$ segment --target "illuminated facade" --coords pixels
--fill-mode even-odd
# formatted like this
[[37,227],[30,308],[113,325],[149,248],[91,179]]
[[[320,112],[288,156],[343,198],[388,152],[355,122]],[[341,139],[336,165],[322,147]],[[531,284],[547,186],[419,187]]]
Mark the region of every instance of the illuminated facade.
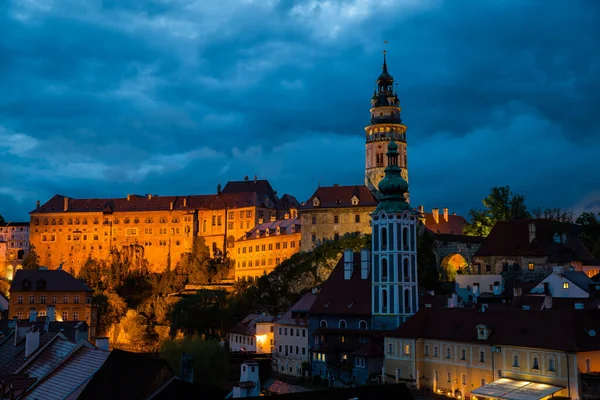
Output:
[[[467,308],[429,308],[420,310],[417,314],[397,330],[385,336],[384,376],[387,382],[401,382],[459,398],[467,396],[485,399],[490,390],[500,390],[494,398],[509,393],[514,397],[500,397],[505,398],[541,399],[551,395],[582,399],[581,374],[600,372],[600,347],[595,337],[599,324],[600,310],[562,310],[558,311],[488,310],[483,311]],[[537,395],[539,397],[518,397]]]
[[10,281],[13,277],[15,272],[22,267],[22,263],[29,250],[29,222],[6,222],[0,226],[0,277],[4,278]]
[[385,154],[389,143],[393,140],[398,143],[400,156],[398,165],[401,169],[401,175],[408,183],[408,174],[406,132],[407,127],[402,124],[400,102],[394,88],[394,79],[388,72],[385,50],[384,59],[381,75],[377,78],[377,86],[372,96],[370,112],[371,116],[370,123],[365,129],[366,133],[366,157],[365,184],[376,196],[379,189],[379,183],[384,177],[386,168],[388,164]]
[[10,287],[9,308],[9,318],[28,319],[31,311],[35,311],[37,316],[43,317],[48,316],[51,321],[85,321],[90,328],[90,337],[95,337],[97,325],[97,308],[91,304],[92,292],[85,284],[63,270],[18,270]]
[[244,235],[236,242],[234,256],[236,261],[235,270],[235,279],[254,277],[259,277],[272,271],[278,265],[300,251],[301,241],[301,231],[300,220],[297,218],[293,218],[289,217],[281,220],[275,220],[274,216],[272,221],[261,223]]
[[221,191],[220,184],[216,194],[181,196],[129,195],[125,198],[99,199],[72,199],[58,194],[30,213],[31,221],[30,239],[40,258],[40,264],[53,269],[62,266],[77,273],[88,258],[107,259],[111,251],[118,250],[131,260],[146,260],[151,271],[161,271],[169,264],[175,266],[183,254],[191,251],[194,237],[202,237],[211,251],[211,256],[221,256],[224,250],[235,259],[235,240],[256,226],[261,218],[296,213],[298,205],[293,196],[285,195],[280,199],[266,180],[246,180],[230,182]]

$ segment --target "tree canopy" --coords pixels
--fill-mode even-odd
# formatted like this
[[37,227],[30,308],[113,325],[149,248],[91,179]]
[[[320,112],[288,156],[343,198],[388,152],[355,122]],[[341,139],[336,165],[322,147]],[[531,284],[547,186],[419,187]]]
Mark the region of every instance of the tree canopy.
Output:
[[5,224],[5,220],[1,214],[0,215],[0,225],[3,224]]
[[524,196],[511,191],[508,185],[503,187],[493,187],[487,197],[482,200],[485,209],[471,209],[469,212],[470,221],[464,228],[464,234],[474,236],[487,236],[496,222],[503,220],[509,220],[530,218],[530,214],[527,209]]

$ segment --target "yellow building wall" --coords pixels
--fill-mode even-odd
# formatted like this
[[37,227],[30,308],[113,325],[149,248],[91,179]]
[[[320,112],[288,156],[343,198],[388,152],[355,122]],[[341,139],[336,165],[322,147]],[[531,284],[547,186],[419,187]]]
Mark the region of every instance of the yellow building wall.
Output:
[[237,240],[235,250],[235,279],[254,277],[259,277],[266,273],[267,274],[274,270],[276,266],[296,253],[300,251],[301,232],[295,233],[277,234],[273,233],[266,237]]
[[[300,212],[302,231],[302,246],[301,251],[310,251],[315,247],[315,243],[325,240],[334,239],[336,234],[340,237],[348,233],[359,232],[363,234],[369,234],[372,232],[371,223],[371,213],[373,213],[376,207],[359,207],[316,209],[305,210]],[[313,224],[313,216],[316,220]]]
[[[94,337],[97,325],[97,309],[87,302],[89,296],[91,300],[91,293],[84,291],[13,291],[10,292],[9,303],[9,319],[16,317],[20,319],[28,319],[30,310],[35,308],[38,316],[46,316],[47,305],[55,305],[55,321],[86,321],[90,329],[90,337]],[[75,302],[76,296],[79,296],[78,303]],[[66,313],[66,319],[63,318],[63,313]],[[33,302],[30,301],[33,295]],[[65,302],[65,295],[67,298]]]
[[[555,395],[567,395],[569,380],[571,384],[571,396],[576,390],[576,381],[575,358],[581,366],[581,356],[570,355],[568,369],[567,356],[564,352],[541,349],[525,348],[499,345],[501,353],[492,353],[492,347],[488,344],[447,342],[434,340],[386,338],[384,367],[386,372],[386,381],[394,382],[399,368],[401,370],[400,381],[416,384],[415,376],[418,372],[420,387],[428,387],[445,394],[454,393],[458,389],[463,397],[473,390],[502,377],[546,383],[566,387]],[[550,371],[548,367],[550,358],[554,360],[555,371]],[[514,366],[514,355],[518,355],[519,367]],[[538,359],[538,369],[534,369],[534,356]],[[404,349],[407,344],[411,350],[407,355]],[[480,350],[484,355],[483,362],[480,362]],[[437,345],[437,358],[434,354]],[[567,371],[571,374],[570,381]],[[450,357],[447,356],[450,348]],[[428,345],[427,355],[425,349]]]

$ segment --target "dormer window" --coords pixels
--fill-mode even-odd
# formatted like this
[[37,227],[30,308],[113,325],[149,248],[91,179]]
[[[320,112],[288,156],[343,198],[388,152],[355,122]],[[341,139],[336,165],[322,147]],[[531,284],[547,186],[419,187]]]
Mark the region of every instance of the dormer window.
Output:
[[359,199],[355,196],[353,196],[351,200],[352,205],[355,206],[359,204]]
[[313,205],[314,207],[318,207],[320,205],[320,201],[316,196],[313,200]]
[[476,327],[477,331],[478,340],[488,340],[489,337],[491,333],[491,328],[485,325],[481,324]]

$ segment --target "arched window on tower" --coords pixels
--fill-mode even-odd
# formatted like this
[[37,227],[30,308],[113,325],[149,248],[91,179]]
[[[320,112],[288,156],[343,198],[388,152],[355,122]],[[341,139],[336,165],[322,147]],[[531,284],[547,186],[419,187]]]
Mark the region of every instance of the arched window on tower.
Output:
[[381,293],[381,312],[383,313],[387,313],[388,303],[387,289],[383,289]]
[[405,283],[410,281],[410,272],[409,260],[408,258],[404,258],[403,265],[403,273]]
[[404,227],[403,230],[403,250],[405,251],[409,251],[409,229],[406,227]]
[[387,248],[387,229],[384,227],[382,227],[381,230],[381,250],[386,250]]
[[387,282],[388,278],[388,266],[387,259],[383,258],[381,262],[382,263],[381,274],[381,281],[383,282]]
[[410,290],[408,289],[407,288],[404,292],[404,304],[405,312],[409,313],[411,312],[410,299]]
[[384,160],[383,153],[377,153],[376,156],[376,164],[379,168],[380,167],[384,165]]

